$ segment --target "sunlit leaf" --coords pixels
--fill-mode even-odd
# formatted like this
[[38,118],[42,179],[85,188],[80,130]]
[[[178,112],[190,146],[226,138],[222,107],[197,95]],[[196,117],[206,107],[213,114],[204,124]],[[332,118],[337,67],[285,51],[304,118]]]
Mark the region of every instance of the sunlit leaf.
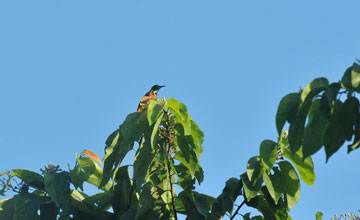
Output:
[[274,164],[278,153],[277,144],[277,143],[271,140],[264,140],[260,145],[260,156],[261,156],[265,166],[268,171],[270,171]]
[[191,118],[187,111],[187,107],[182,103],[178,102],[177,100],[173,98],[169,98],[165,107],[167,109],[173,114],[175,115],[175,121],[183,126],[184,131],[184,135],[191,135]]
[[305,87],[301,93],[301,105],[307,100],[311,99],[320,92],[326,89],[329,85],[329,83],[327,79],[322,77],[321,78],[317,78],[312,81]]
[[157,103],[159,102],[155,101],[150,101],[150,102],[147,108],[147,119],[150,127],[151,126],[157,121],[157,120],[159,116],[163,109],[163,105]]
[[301,178],[306,184],[310,185],[314,185],[315,181],[315,177],[314,166],[312,159],[310,156],[304,159],[303,160],[303,155],[301,147],[297,152],[292,152],[290,148],[286,148],[283,153],[284,156],[291,160],[291,161],[295,166],[299,172]]
[[360,86],[360,65],[356,63],[354,63],[352,68],[351,75],[351,83],[354,89],[355,88],[356,88]]
[[323,214],[322,212],[317,212],[316,215],[316,220],[322,220]]
[[38,189],[43,190],[45,189],[44,182],[44,177],[39,174],[32,171],[27,170],[23,169],[16,169],[12,170],[12,176],[16,176],[20,178],[23,181],[30,186]]
[[349,67],[345,72],[341,80],[342,86],[348,89],[353,89],[359,87],[360,83],[360,65],[356,63],[354,63],[353,66]]

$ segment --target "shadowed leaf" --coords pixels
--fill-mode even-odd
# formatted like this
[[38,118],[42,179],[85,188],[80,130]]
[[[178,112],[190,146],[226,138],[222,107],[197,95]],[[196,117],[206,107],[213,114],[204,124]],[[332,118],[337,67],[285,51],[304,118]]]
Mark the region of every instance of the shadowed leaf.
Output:
[[291,93],[282,98],[278,107],[276,115],[276,125],[279,137],[280,136],[284,125],[287,120],[290,124],[291,123],[295,120],[296,112],[297,112],[300,101],[300,93]]
[[277,205],[279,199],[284,192],[285,188],[284,182],[285,178],[281,172],[277,169],[274,169],[274,174],[269,175],[265,172],[263,175],[263,179],[266,186],[268,190],[276,205]]

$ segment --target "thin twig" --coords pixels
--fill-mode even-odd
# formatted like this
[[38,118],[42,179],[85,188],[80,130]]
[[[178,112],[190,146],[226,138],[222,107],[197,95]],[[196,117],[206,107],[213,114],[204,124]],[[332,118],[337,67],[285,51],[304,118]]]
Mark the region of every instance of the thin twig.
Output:
[[238,212],[243,205],[245,204],[245,198],[244,200],[238,207],[233,215],[231,216],[230,220],[233,220],[238,213]]

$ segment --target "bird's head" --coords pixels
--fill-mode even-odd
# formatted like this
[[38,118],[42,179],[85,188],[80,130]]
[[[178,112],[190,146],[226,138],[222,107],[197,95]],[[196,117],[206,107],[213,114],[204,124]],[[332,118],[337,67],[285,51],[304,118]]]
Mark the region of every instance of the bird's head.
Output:
[[161,88],[166,86],[164,86],[155,85],[153,86],[152,86],[151,90],[155,95],[160,89]]

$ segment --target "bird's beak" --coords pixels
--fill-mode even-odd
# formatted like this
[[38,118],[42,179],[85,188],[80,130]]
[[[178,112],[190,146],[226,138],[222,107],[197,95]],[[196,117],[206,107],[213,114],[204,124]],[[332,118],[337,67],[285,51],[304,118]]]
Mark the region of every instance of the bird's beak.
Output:
[[165,87],[167,86],[160,86],[160,88]]

